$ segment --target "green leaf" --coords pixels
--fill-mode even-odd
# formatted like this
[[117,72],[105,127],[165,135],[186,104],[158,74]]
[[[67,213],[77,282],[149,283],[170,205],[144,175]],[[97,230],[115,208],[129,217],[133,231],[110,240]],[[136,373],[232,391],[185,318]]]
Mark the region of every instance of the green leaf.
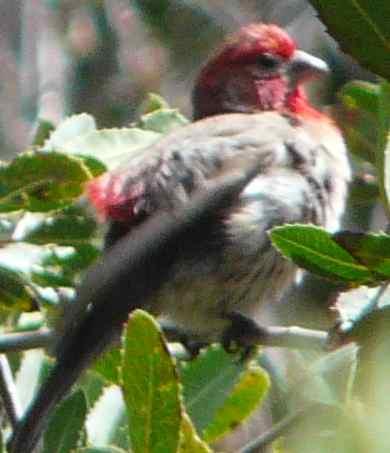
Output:
[[49,121],[44,119],[38,119],[38,120],[35,131],[34,132],[34,137],[32,143],[33,146],[43,146],[45,142],[49,137],[53,131],[54,131],[55,127],[52,122]]
[[297,225],[286,225],[273,228],[270,233],[271,240],[278,250],[285,256],[290,259],[296,264],[306,269],[323,277],[356,284],[360,284],[369,283],[375,281],[374,277],[368,269],[354,258],[332,238],[331,234],[321,228],[310,225]]
[[60,266],[67,275],[73,275],[85,269],[95,261],[100,256],[100,252],[94,245],[86,243],[71,247],[49,246],[45,247],[47,252],[43,257],[41,262],[42,266],[52,266],[56,267]]
[[341,105],[341,109],[336,113],[339,118],[339,124],[343,130],[347,143],[349,151],[361,158],[371,163],[375,164],[377,151],[378,123],[379,85],[370,83],[358,81],[352,81],[343,86],[338,95]]
[[87,169],[80,160],[72,156],[54,152],[38,152],[29,151],[18,156],[10,163],[0,168],[0,212],[8,212],[23,209],[31,211],[47,211],[62,208],[70,204],[83,193],[84,183],[90,179],[91,175]]
[[109,447],[87,447],[79,449],[76,450],[76,453],[129,453],[124,450],[120,448],[112,446],[107,446]]
[[129,453],[124,450],[120,448],[112,446],[107,446],[109,447],[87,447],[79,449],[76,450],[76,453]]
[[165,109],[169,109],[170,107],[169,105],[164,98],[159,95],[155,93],[148,93],[140,108],[140,110],[143,114],[147,114],[157,110]]
[[183,415],[181,429],[180,442],[179,446],[178,453],[212,453],[212,451],[205,442],[202,441],[197,434],[195,429],[188,415],[184,413]]
[[379,100],[379,85],[370,82],[353,80],[345,84],[338,93],[339,96],[346,105],[352,108],[362,109],[374,115],[377,115]]
[[114,348],[108,351],[101,356],[96,362],[94,366],[94,370],[98,373],[107,381],[113,384],[120,384],[120,368],[122,360],[120,349]]
[[83,392],[79,389],[60,404],[51,418],[44,436],[44,446],[43,453],[69,453],[75,449],[79,444],[80,440],[85,436],[83,432],[87,411],[87,403]]
[[120,129],[115,128],[111,129],[103,129],[90,132],[73,138],[62,144],[61,151],[76,155],[93,157],[103,163],[109,170],[120,163],[141,153],[144,149],[158,140],[162,136],[158,133],[137,128],[124,128]]
[[179,383],[174,363],[168,352],[164,339],[158,325],[151,316],[140,310],[136,310],[130,316],[123,344],[124,350],[122,365],[122,383],[129,420],[129,429],[132,451],[136,453],[175,453],[178,447],[181,419],[181,404],[179,390]]
[[188,124],[188,120],[183,116],[175,109],[160,109],[147,114],[144,114],[141,118],[138,124],[140,128],[152,131],[163,134],[167,134],[178,127]]
[[64,145],[77,137],[91,132],[96,130],[96,124],[94,118],[90,115],[82,112],[81,114],[73,115],[67,118],[61,123],[44,143],[44,149],[52,151],[63,149]]
[[390,279],[390,236],[383,233],[376,234],[372,233],[356,233],[346,231],[334,234],[334,239],[354,258],[361,264],[368,268],[372,273],[377,274],[378,280]]
[[390,79],[390,29],[388,25],[388,19],[390,16],[390,2],[379,0],[349,0],[342,2],[335,0],[311,0],[312,5],[316,8],[322,20],[327,26],[331,34],[338,42],[343,50],[357,59],[360,63],[379,75]]
[[93,219],[82,215],[69,215],[59,214],[55,216],[45,216],[37,214],[26,214],[18,224],[13,237],[14,240],[43,245],[49,243],[61,245],[82,245],[90,242],[96,229],[96,224]]
[[379,134],[377,158],[377,169],[379,176],[379,185],[382,197],[382,201],[386,210],[388,218],[390,218],[390,82],[382,82],[380,86],[379,107]]
[[11,309],[17,311],[29,311],[37,307],[33,292],[27,284],[26,278],[20,273],[5,265],[0,265],[0,307]]
[[226,352],[219,346],[211,346],[206,351],[202,351],[198,357],[190,362],[182,364],[181,375],[181,380],[183,387],[183,393],[186,409],[198,432],[202,432],[210,424],[218,410],[222,407],[238,380],[243,369],[243,364],[238,361],[236,357]]
[[217,412],[214,419],[206,428],[203,433],[203,438],[208,442],[213,442],[225,434],[233,430],[239,424],[245,420],[254,410],[258,408],[261,403],[264,399],[270,386],[270,381],[268,375],[264,370],[257,366],[252,366],[245,371],[229,396],[223,405]]

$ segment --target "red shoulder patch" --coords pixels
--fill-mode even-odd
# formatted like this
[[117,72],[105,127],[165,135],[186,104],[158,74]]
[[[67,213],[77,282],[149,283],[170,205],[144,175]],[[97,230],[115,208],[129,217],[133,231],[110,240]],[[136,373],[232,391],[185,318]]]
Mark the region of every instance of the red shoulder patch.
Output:
[[137,214],[137,206],[142,199],[144,194],[144,187],[142,183],[134,184],[127,184],[126,175],[119,172],[117,174],[108,172],[88,183],[86,190],[87,195],[90,201],[97,211],[99,216],[104,220],[113,220],[131,223]]

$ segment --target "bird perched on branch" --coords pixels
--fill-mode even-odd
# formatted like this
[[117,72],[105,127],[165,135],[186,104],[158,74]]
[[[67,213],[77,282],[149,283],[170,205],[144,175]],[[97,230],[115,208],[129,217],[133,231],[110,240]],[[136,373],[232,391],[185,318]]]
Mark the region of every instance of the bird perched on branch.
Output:
[[[121,167],[105,174],[89,184],[88,193],[91,202],[110,225],[106,239],[106,256],[87,276],[79,291],[80,309],[69,332],[59,341],[56,366],[21,423],[13,438],[11,451],[19,453],[29,451],[38,438],[50,409],[66,393],[85,367],[112,339],[132,309],[140,307],[169,317],[193,339],[203,342],[220,341],[233,332],[239,337],[243,319],[249,319],[262,303],[278,300],[297,274],[295,266],[281,257],[271,245],[267,233],[270,228],[285,223],[313,223],[333,230],[338,227],[350,175],[345,146],[340,132],[333,122],[309,103],[303,87],[303,83],[328,71],[323,61],[297,49],[295,42],[285,31],[274,25],[252,24],[242,28],[228,39],[204,66],[197,79],[193,93],[194,123],[176,130]],[[134,262],[126,245],[142,239],[142,232],[160,219],[162,214],[173,222],[198,195],[211,189],[223,176],[247,171],[252,165],[257,174],[240,188],[239,194],[211,215],[199,218],[199,224],[155,255],[148,262],[146,254],[142,259],[151,268],[135,273]]]

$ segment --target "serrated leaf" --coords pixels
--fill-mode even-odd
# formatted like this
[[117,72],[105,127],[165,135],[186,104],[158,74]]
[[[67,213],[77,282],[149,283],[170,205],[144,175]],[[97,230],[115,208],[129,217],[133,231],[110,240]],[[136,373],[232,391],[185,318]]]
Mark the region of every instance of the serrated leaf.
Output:
[[184,413],[182,419],[180,442],[179,446],[178,453],[212,453],[212,451],[206,443],[200,439],[200,438],[197,434],[195,429],[188,415]]
[[62,150],[64,145],[71,140],[74,140],[78,136],[86,134],[96,130],[96,124],[94,119],[91,115],[84,113],[72,115],[59,124],[59,125],[44,144],[44,149],[53,151],[56,150]]
[[213,346],[204,351],[194,360],[188,363],[183,364],[181,370],[181,380],[183,387],[183,393],[186,409],[198,432],[202,432],[209,424],[213,419],[218,409],[222,407],[239,378],[240,374],[243,369],[243,364],[238,361],[237,358],[226,352],[220,347]]
[[123,343],[124,351],[122,366],[122,383],[129,421],[129,429],[132,451],[136,453],[175,453],[178,447],[181,419],[181,404],[179,392],[179,383],[174,363],[168,352],[164,339],[158,325],[151,316],[140,310],[136,310],[130,316]]
[[62,208],[70,204],[81,195],[84,189],[84,183],[90,179],[91,175],[87,169],[80,160],[72,156],[54,152],[40,152],[29,151],[18,156],[10,164],[4,164],[0,169],[0,212],[8,212],[21,209],[42,212]]
[[96,229],[96,224],[94,220],[85,216],[79,215],[69,215],[59,214],[55,216],[47,216],[28,213],[19,221],[13,235],[14,241],[22,241],[40,245],[51,243],[62,245],[78,245],[90,242]]
[[111,129],[103,129],[90,132],[73,138],[62,144],[61,151],[82,156],[90,156],[100,161],[109,169],[113,168],[123,161],[135,156],[160,138],[160,134],[152,131],[144,130],[137,128],[126,128],[118,129],[115,128]]
[[44,444],[43,453],[69,453],[75,449],[84,435],[83,432],[87,411],[87,403],[83,392],[79,389],[66,399],[60,404],[51,418],[44,436]]
[[35,146],[43,146],[45,142],[53,132],[55,129],[55,127],[53,123],[47,120],[40,118],[38,121],[33,135],[34,137],[32,141],[32,145]]
[[334,237],[338,244],[340,244],[349,254],[373,273],[378,274],[378,279],[390,279],[390,236],[386,234],[382,233],[377,234],[373,233],[356,233],[345,231],[344,232],[336,233]]
[[117,348],[113,348],[103,354],[96,362],[94,366],[94,370],[98,373],[107,381],[111,383],[119,385],[120,383],[120,368],[122,360],[121,351]]
[[388,19],[390,16],[390,2],[378,0],[349,0],[342,2],[335,0],[311,0],[312,4],[319,13],[321,19],[327,26],[331,34],[337,41],[343,50],[353,56],[363,65],[372,71],[386,78],[390,79],[390,30],[388,26]]
[[255,409],[259,408],[267,393],[270,386],[270,381],[267,373],[261,368],[257,366],[252,366],[245,371],[231,393],[225,401],[223,405],[217,412],[213,420],[206,428],[203,433],[203,438],[208,442],[213,442],[227,433],[233,430],[236,426],[244,421]]
[[157,110],[164,109],[169,109],[170,107],[166,100],[161,96],[155,93],[148,93],[140,108],[140,110],[143,114],[147,114]]
[[36,307],[36,302],[33,293],[26,283],[26,278],[20,273],[4,265],[0,265],[0,307],[18,311],[29,311]]
[[188,124],[188,120],[183,116],[175,109],[159,109],[147,114],[144,114],[141,118],[139,122],[139,127],[148,130],[163,134],[166,134],[177,128]]
[[278,250],[285,256],[290,259],[296,264],[320,276],[341,281],[357,284],[363,284],[375,281],[374,277],[366,267],[358,262],[355,258],[337,243],[328,232],[321,228],[310,225],[297,225],[286,225],[273,228],[270,233],[271,240]]

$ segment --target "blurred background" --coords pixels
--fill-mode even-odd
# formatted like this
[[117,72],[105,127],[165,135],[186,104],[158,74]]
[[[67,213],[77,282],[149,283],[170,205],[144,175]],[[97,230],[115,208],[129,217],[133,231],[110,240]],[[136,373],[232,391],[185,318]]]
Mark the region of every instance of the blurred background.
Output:
[[0,140],[1,158],[6,158],[28,146],[37,118],[49,119],[55,123],[71,113],[88,112],[95,116],[100,127],[123,126],[133,120],[146,94],[151,91],[162,94],[172,106],[179,108],[187,116],[191,116],[190,95],[194,77],[205,59],[226,34],[243,24],[255,21],[273,22],[283,26],[296,38],[302,48],[325,57],[332,67],[334,76],[315,90],[315,97],[322,103],[333,103],[336,89],[350,78],[368,78],[368,74],[363,73],[350,59],[340,53],[311,8],[305,0],[233,0],[226,2],[217,0],[0,0]]

